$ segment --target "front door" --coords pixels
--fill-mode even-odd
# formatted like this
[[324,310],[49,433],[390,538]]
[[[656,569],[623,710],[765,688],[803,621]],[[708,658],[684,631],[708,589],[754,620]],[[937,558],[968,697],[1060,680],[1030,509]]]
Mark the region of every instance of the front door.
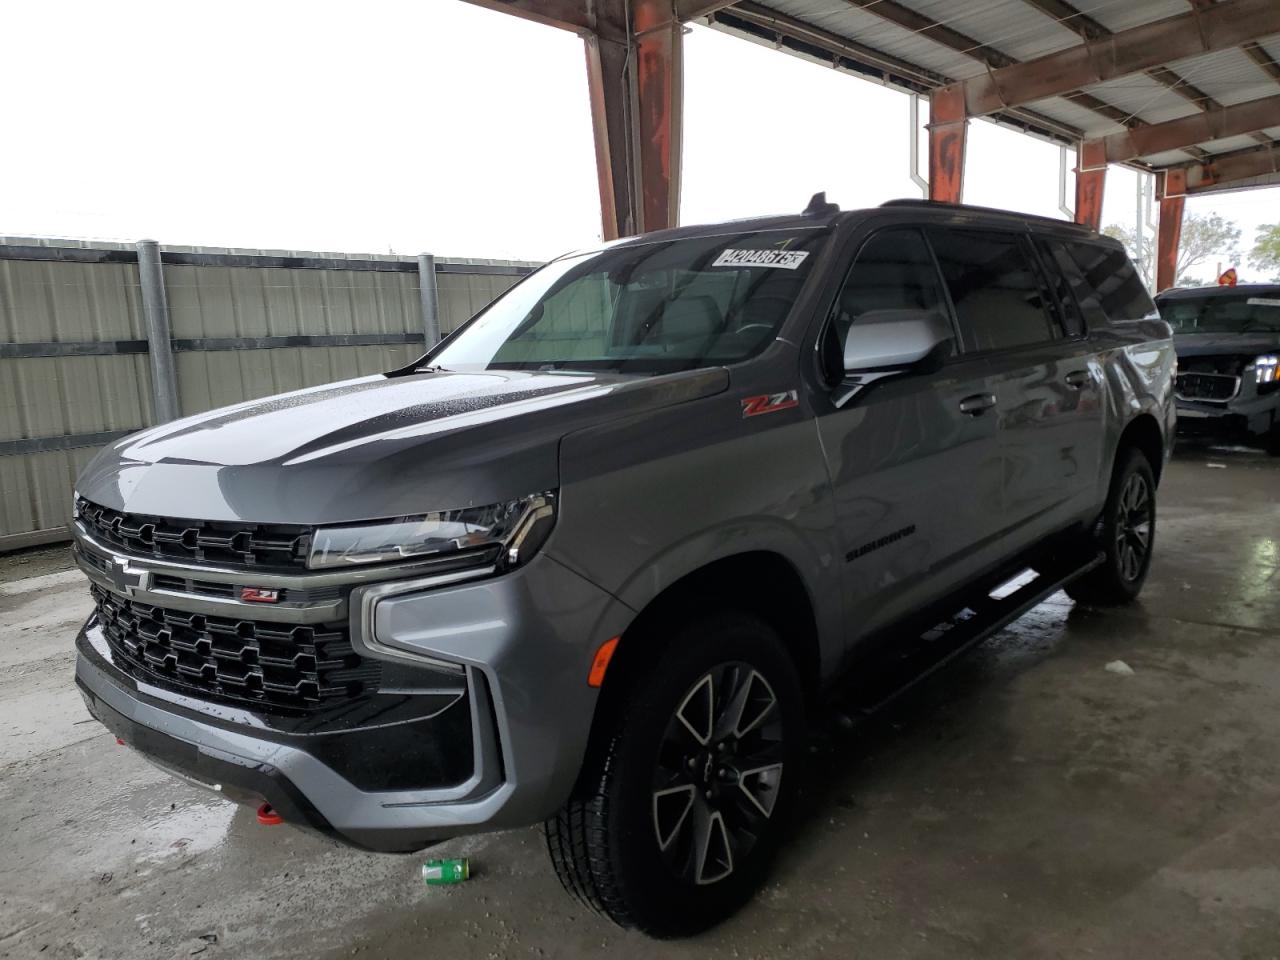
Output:
[[[847,630],[851,641],[890,623],[945,594],[972,575],[973,564],[991,553],[990,532],[1001,512],[1001,472],[993,398],[995,383],[987,360],[955,356],[939,372],[903,375],[874,385],[817,418],[817,427],[832,480],[843,556]],[[875,232],[860,245],[828,318],[822,343],[828,366],[842,359],[845,333],[868,310],[898,309],[948,311],[935,264],[919,229],[894,227]]]

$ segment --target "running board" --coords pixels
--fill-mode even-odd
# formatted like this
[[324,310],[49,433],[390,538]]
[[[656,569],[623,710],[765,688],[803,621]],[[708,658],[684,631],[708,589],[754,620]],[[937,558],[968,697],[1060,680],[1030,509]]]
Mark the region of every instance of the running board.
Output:
[[[898,641],[857,671],[863,682],[856,683],[841,700],[850,713],[867,715],[877,712],[1039,604],[1072,581],[1104,563],[1105,555],[1100,552],[1081,564],[1078,555],[1071,560],[1046,563],[1041,567],[1032,567],[996,586],[988,593],[981,593],[949,617],[945,617],[919,636],[919,641],[905,648]],[[1001,590],[1024,578],[1027,572],[1035,572],[1035,577],[1000,596]]]

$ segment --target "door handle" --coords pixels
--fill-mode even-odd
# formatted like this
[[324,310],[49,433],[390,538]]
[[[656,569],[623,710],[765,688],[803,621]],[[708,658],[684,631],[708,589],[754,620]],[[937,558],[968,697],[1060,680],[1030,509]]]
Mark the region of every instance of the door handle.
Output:
[[1093,380],[1091,373],[1087,370],[1077,370],[1068,373],[1064,378],[1064,382],[1073,389],[1079,389],[1092,384]]
[[997,401],[995,395],[987,393],[988,394],[975,394],[964,398],[960,401],[959,406],[961,412],[970,416],[979,416],[989,409],[995,406]]

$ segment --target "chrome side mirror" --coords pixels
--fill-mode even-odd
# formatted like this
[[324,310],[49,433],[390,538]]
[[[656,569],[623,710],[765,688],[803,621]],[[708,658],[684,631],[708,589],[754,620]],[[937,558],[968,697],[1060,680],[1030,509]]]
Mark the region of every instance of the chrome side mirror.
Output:
[[953,338],[951,327],[944,317],[928,311],[909,309],[885,309],[868,311],[854,321],[848,330],[845,342],[843,362],[846,375],[883,374],[907,372],[929,361],[941,361],[946,356]]

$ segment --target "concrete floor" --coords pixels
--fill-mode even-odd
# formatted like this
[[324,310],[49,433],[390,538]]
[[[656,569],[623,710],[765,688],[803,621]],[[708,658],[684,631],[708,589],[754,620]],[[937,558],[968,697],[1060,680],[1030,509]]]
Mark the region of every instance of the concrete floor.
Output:
[[[452,842],[437,854],[471,856],[477,876],[459,887],[425,889],[417,880],[419,859],[360,854],[283,827],[262,829],[252,814],[157,772],[90,721],[72,685],[71,636],[90,604],[62,549],[0,559],[0,957],[228,958],[581,956],[608,947],[616,957],[1010,957],[1278,957],[1280,946],[1280,644],[1280,462],[1237,450],[1180,455],[1161,489],[1157,560],[1140,604],[1118,612],[1086,611],[1060,594],[843,741],[817,751],[803,810],[769,886],[734,920],[694,941],[665,946],[616,930],[566,898],[553,875],[537,828]],[[1136,671],[1126,678],[1103,670],[1119,657]]]

